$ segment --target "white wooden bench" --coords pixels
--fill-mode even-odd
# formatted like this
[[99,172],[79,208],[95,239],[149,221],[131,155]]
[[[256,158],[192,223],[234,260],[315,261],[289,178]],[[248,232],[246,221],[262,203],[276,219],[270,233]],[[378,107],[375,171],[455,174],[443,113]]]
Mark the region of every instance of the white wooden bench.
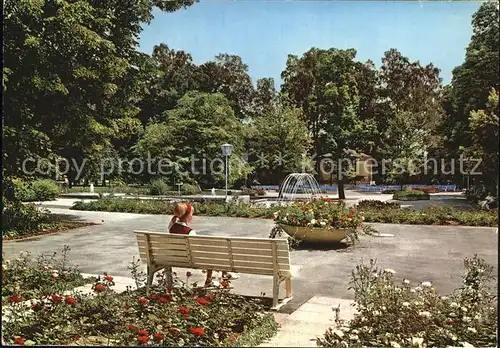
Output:
[[[155,273],[162,269],[166,270],[168,286],[172,286],[172,267],[235,272],[245,274],[268,275],[273,277],[273,309],[278,309],[292,299],[290,255],[288,241],[283,239],[225,237],[177,235],[159,232],[141,231],[133,231],[136,233],[140,257],[147,266],[147,293],[152,283]],[[286,295],[283,301],[279,302],[279,286],[284,281],[285,283]]]

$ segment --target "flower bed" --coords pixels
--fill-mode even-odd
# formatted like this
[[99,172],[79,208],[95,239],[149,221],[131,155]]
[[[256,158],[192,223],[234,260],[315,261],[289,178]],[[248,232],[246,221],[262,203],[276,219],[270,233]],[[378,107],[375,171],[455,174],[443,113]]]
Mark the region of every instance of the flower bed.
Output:
[[497,298],[487,287],[492,278],[491,274],[493,269],[482,260],[475,257],[465,260],[466,273],[463,279],[463,286],[447,296],[440,296],[434,289],[430,282],[422,282],[416,287],[412,288],[408,279],[397,283],[392,269],[378,270],[373,259],[369,266],[365,265],[358,266],[352,274],[351,285],[355,292],[355,303],[358,313],[348,322],[340,320],[338,314],[335,327],[329,329],[322,338],[318,338],[318,345],[335,348],[346,347],[446,347],[453,346],[474,347],[497,347]]
[[[249,300],[233,294],[226,288],[210,289],[199,287],[189,281],[189,271],[184,282],[176,279],[177,286],[169,290],[162,286],[153,287],[148,297],[145,293],[143,286],[134,291],[130,289],[120,294],[113,291],[113,277],[106,274],[95,281],[92,286],[93,292],[85,294],[80,292],[63,293],[63,288],[37,293],[29,303],[24,302],[26,293],[21,286],[16,293],[11,293],[4,304],[2,319],[3,337],[7,344],[44,345],[118,345],[122,346],[139,345],[172,346],[239,346],[256,345],[275,334],[277,326],[272,315],[265,313],[263,305],[257,300]],[[4,283],[11,287],[17,280],[15,273],[11,272],[5,276]],[[142,286],[143,276],[135,272],[136,282]],[[36,271],[28,267],[27,273]],[[46,274],[47,279],[51,280],[51,274]],[[223,286],[229,285],[223,282]]]
[[429,193],[423,191],[417,190],[404,190],[402,191],[396,191],[393,196],[393,199],[397,200],[406,201],[427,200],[431,199]]
[[[305,227],[311,229],[311,238],[314,237],[314,228],[331,231],[332,235],[336,235],[339,229],[345,230],[345,238],[350,242],[354,242],[358,240],[358,230],[361,229],[365,232],[370,232],[369,226],[363,224],[364,217],[356,209],[347,207],[344,202],[325,199],[319,199],[305,202],[298,201],[283,207],[273,214],[275,222],[278,226],[286,225],[284,226]],[[307,236],[302,239],[308,240]]]

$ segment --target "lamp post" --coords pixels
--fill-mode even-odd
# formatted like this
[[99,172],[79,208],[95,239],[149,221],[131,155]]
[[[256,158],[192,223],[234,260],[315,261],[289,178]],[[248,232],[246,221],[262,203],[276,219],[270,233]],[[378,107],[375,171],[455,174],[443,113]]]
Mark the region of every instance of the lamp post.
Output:
[[233,146],[227,143],[226,143],[222,145],[221,146],[222,153],[225,157],[225,197],[227,203],[228,195],[228,158],[231,154],[232,152]]

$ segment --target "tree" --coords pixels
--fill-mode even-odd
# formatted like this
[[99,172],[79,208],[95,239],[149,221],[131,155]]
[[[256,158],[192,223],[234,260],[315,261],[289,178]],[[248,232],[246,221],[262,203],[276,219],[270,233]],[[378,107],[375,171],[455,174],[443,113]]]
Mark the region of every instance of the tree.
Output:
[[310,149],[311,140],[308,131],[301,109],[289,105],[285,97],[281,95],[276,100],[268,104],[265,113],[255,119],[251,125],[253,131],[250,141],[251,147],[256,158],[256,173],[260,179],[270,183],[274,183],[281,182],[286,174],[302,170],[302,163],[303,157],[307,154]]
[[417,172],[425,162],[423,154],[430,151],[438,145],[436,128],[441,121],[443,113],[441,104],[442,96],[441,80],[439,76],[439,70],[431,64],[423,66],[417,61],[412,62],[395,49],[385,52],[379,74],[379,82],[378,93],[380,97],[378,107],[386,112],[385,120],[380,120],[385,129],[381,134],[380,154],[383,159],[390,160],[393,166],[388,173],[392,180],[400,181],[401,185],[411,176],[409,171]]
[[35,0],[6,0],[4,6],[4,74],[9,78],[4,84],[4,160],[7,176],[22,173],[21,163],[28,157],[56,157],[61,156],[74,159],[81,163],[86,158],[90,176],[95,176],[95,170],[101,158],[114,154],[112,139],[121,137],[123,129],[137,129],[137,102],[139,83],[133,78],[136,74],[134,67],[140,55],[136,50],[138,37],[142,24],[152,19],[152,7],[157,6],[164,11],[171,11],[193,4],[192,0],[163,1],[159,0],[146,1],[118,0],[103,1]]
[[196,180],[200,185],[211,186],[221,182],[224,178],[221,150],[220,146],[225,143],[231,143],[234,147],[231,159],[231,181],[241,177],[245,177],[248,171],[248,167],[239,161],[243,152],[243,129],[241,124],[234,114],[230,103],[225,96],[219,93],[210,94],[200,92],[190,91],[180,99],[175,109],[165,111],[160,117],[148,124],[143,135],[136,146],[136,153],[144,157],[148,155],[159,160],[164,158],[164,164],[169,162],[168,168],[161,171],[176,173],[173,169],[177,164],[185,173],[184,180]]
[[271,113],[273,111],[274,105],[277,95],[277,91],[276,91],[273,78],[263,78],[258,80],[257,81],[257,87],[255,92],[253,109],[252,112],[255,118],[257,117]]
[[224,54],[220,54],[215,57],[215,61],[206,63],[199,66],[199,72],[200,90],[209,93],[223,93],[231,103],[233,109],[237,117],[241,120],[243,120],[251,116],[252,98],[254,94],[254,90],[251,79],[248,73],[248,66],[242,62],[242,58],[236,55]]
[[498,91],[493,88],[490,92],[488,103],[485,110],[480,110],[472,111],[469,120],[469,125],[472,136],[472,145],[468,152],[472,158],[481,159],[480,167],[475,171],[480,170],[483,174],[485,185],[489,192],[498,192],[499,160],[499,145],[498,141],[499,137],[499,96]]
[[[354,150],[359,147],[363,125],[359,117],[359,95],[356,77],[356,51],[352,49],[343,50],[334,48],[326,50],[312,48],[301,57],[289,56],[285,70],[282,74],[284,81],[282,88],[284,92],[288,93],[296,106],[302,108],[312,135],[313,148],[317,156],[316,169],[319,170],[320,156],[326,152],[330,152],[337,163],[348,155],[349,149]],[[345,199],[342,170],[347,171],[337,164],[337,177],[339,188],[339,198]]]

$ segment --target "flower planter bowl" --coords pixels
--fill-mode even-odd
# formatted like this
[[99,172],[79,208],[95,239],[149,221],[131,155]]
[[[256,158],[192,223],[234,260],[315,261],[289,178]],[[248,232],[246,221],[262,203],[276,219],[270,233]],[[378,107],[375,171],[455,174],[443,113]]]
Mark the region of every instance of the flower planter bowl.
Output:
[[318,243],[332,243],[339,242],[345,238],[348,232],[347,229],[333,229],[329,228],[307,227],[303,227],[286,225],[280,224],[280,225],[287,234],[296,239],[307,242]]

